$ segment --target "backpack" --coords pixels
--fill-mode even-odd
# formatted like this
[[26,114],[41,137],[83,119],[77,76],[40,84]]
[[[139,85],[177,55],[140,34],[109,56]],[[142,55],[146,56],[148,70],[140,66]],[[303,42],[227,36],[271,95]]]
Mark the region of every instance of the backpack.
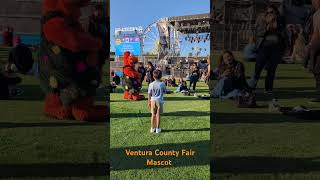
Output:
[[256,101],[256,97],[254,93],[244,90],[241,93],[241,95],[236,97],[235,99],[235,103],[238,108],[252,108],[257,107]]

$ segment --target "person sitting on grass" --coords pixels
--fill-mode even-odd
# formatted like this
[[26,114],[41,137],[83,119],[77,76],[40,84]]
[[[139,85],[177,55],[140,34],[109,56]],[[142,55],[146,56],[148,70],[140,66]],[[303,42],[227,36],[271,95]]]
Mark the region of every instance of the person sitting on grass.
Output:
[[177,87],[176,81],[174,76],[170,76],[168,80],[167,79],[167,83],[166,83],[168,87]]
[[121,83],[121,79],[120,76],[118,76],[113,70],[111,73],[112,78],[113,76],[112,81],[117,85],[119,85]]
[[211,97],[216,98],[221,98],[226,99],[233,98],[239,96],[240,92],[245,89],[249,89],[245,78],[245,70],[244,65],[240,62],[235,60],[235,59],[232,52],[230,51],[224,51],[224,52],[221,57],[220,64],[217,69],[213,70],[213,75],[218,81],[211,93]]
[[16,46],[11,49],[9,53],[8,60],[8,62],[6,63],[4,68],[0,67],[0,69],[4,69],[0,71],[0,83],[1,81],[0,90],[0,100],[6,100],[11,98],[15,96],[21,95],[23,93],[23,89],[17,88],[17,85],[22,82],[22,78],[17,74],[22,74],[26,75],[29,73],[33,66],[34,60],[32,56],[32,53],[29,47],[21,43],[21,39],[17,36],[16,42]]
[[183,93],[187,92],[188,91],[190,90],[188,89],[186,81],[183,80],[183,78],[180,78],[179,82],[180,82],[176,91],[176,93],[182,92]]
[[117,86],[120,84],[120,80],[121,81],[119,76],[113,71],[111,73],[112,78],[111,87],[111,93],[115,93],[116,91]]
[[[150,132],[152,133],[157,132],[155,133],[159,133],[161,132],[160,123],[160,113],[164,112],[163,111],[163,106],[164,100],[163,96],[166,92],[167,91],[166,86],[163,82],[160,81],[162,74],[160,70],[155,70],[153,73],[153,78],[156,80],[151,83],[150,84],[148,88],[148,107],[150,108],[151,112],[151,127]],[[154,121],[156,118],[156,128],[154,128]]]

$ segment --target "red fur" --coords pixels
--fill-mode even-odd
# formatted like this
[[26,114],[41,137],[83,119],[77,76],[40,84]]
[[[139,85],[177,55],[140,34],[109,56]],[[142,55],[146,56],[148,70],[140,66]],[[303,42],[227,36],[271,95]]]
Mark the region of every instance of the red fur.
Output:
[[61,101],[58,95],[56,94],[48,94],[45,100],[44,113],[49,116],[59,119],[71,119],[72,117],[72,112],[70,107],[65,107],[63,106]]
[[[57,17],[50,20],[43,25],[43,31],[46,38],[53,43],[57,45],[75,52],[85,51],[90,52],[96,52],[102,48],[102,43],[100,39],[95,38],[88,33],[84,31],[79,22],[79,17],[81,16],[80,9],[82,6],[77,5],[73,5],[69,3],[65,0],[45,0],[43,7],[43,15],[51,11],[60,11],[64,13],[66,17],[65,18]],[[78,25],[74,27],[70,27],[68,21],[72,21]],[[83,3],[90,2],[87,0],[79,1],[78,3]]]
[[[86,52],[88,55],[87,61],[90,66],[96,66],[97,62],[97,53],[102,47],[102,41],[85,32],[79,21],[81,14],[81,8],[89,4],[90,0],[45,0],[43,4],[42,14],[45,15],[51,11],[58,11],[63,13],[65,17],[55,17],[46,22],[43,26],[43,32],[46,39],[52,43],[69,50],[73,52]],[[66,119],[73,118],[82,121],[105,121],[107,116],[107,106],[95,106],[93,98],[89,97],[78,100],[68,107],[64,107],[58,95],[56,94],[51,94],[46,97],[44,112],[48,115],[60,119]],[[79,70],[83,70],[84,66],[79,66]],[[69,25],[73,23],[73,27]]]
[[[141,79],[141,74],[136,70],[135,70],[134,66],[138,61],[138,59],[130,54],[130,52],[125,52],[123,57],[124,67],[123,71],[125,75],[130,77],[136,80],[136,82],[141,83],[140,81]],[[143,95],[139,95],[139,93],[134,94],[130,94],[129,91],[125,91],[123,97],[124,99],[133,100],[141,100],[145,98]]]
[[106,121],[107,113],[107,106],[103,105],[94,105],[93,103],[93,99],[91,98],[85,98],[81,100],[80,100],[73,105],[72,106],[72,114],[75,119],[79,121]]
[[138,59],[136,57],[132,56],[131,56],[129,52],[125,52],[123,57],[124,67],[124,74],[132,78],[136,79],[140,81],[141,75],[139,72],[134,69],[134,64],[138,62]]

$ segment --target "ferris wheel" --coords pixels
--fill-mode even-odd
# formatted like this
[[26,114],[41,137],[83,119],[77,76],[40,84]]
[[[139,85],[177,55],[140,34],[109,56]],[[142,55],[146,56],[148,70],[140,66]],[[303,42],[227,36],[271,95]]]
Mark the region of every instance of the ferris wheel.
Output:
[[179,56],[180,55],[181,47],[181,33],[177,31],[175,27],[165,19],[161,19],[161,20],[155,22],[149,25],[144,31],[142,37],[142,51],[144,55],[153,55],[157,57],[157,59],[167,59],[171,57]]

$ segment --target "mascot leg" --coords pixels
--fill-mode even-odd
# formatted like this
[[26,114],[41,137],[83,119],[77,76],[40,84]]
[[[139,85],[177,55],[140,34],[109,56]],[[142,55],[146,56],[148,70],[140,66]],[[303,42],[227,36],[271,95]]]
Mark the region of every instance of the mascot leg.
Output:
[[124,91],[124,95],[123,98],[125,99],[129,99],[127,100],[133,99],[133,96],[128,92],[130,91],[126,90]]
[[63,106],[59,96],[56,94],[48,94],[45,99],[44,112],[46,115],[60,119],[70,119],[72,118],[71,107],[65,107]]
[[140,93],[135,93],[133,94],[132,95],[132,99],[136,101],[139,100],[144,100],[145,98],[145,96],[143,95],[138,94]]
[[107,106],[102,106],[104,105],[99,106],[95,106],[94,103],[94,101],[92,97],[86,97],[88,98],[84,98],[74,103],[72,107],[72,114],[75,119],[79,121],[94,121],[92,122],[102,121],[100,122],[106,121],[107,115]]

